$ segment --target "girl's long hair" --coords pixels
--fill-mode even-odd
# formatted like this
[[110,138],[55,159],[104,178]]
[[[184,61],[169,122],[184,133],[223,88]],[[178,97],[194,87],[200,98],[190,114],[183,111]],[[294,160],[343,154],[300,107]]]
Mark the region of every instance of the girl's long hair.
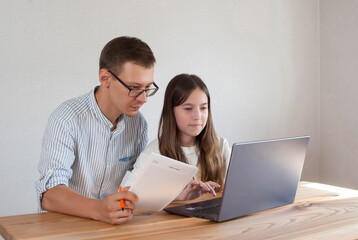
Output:
[[174,107],[181,105],[185,102],[193,90],[199,88],[205,93],[208,99],[208,116],[206,125],[199,135],[196,138],[196,144],[199,152],[198,157],[198,165],[202,181],[213,181],[222,186],[226,169],[225,159],[222,156],[218,138],[215,132],[211,113],[210,100],[210,94],[204,82],[197,75],[181,74],[174,77],[169,83],[166,89],[163,108],[159,124],[158,138],[159,144],[159,149],[161,154],[171,158],[176,159],[182,162],[189,163],[184,153],[181,148],[179,141],[179,130],[176,124],[174,113]]

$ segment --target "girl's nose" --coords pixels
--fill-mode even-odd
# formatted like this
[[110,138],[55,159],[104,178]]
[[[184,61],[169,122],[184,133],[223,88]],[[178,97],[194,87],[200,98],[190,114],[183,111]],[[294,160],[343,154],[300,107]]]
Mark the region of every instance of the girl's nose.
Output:
[[193,115],[194,119],[200,119],[200,114],[201,114],[199,109],[195,109],[193,112]]

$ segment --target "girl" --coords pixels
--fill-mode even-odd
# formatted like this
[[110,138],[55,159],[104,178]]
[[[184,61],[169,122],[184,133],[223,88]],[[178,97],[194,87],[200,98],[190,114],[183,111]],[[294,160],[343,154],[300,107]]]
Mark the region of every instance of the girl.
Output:
[[194,199],[200,196],[204,193],[209,192],[215,197],[215,189],[219,189],[223,183],[230,155],[230,148],[226,139],[222,138],[218,138],[215,132],[210,107],[210,97],[208,89],[202,80],[197,75],[181,74],[174,77],[169,83],[166,89],[164,103],[159,125],[158,138],[150,143],[147,147],[141,154],[135,163],[134,168],[125,185],[130,186],[139,173],[144,167],[152,152],[158,153],[163,155],[198,167],[199,170],[194,180],[190,181],[188,185],[175,200],[189,200]]

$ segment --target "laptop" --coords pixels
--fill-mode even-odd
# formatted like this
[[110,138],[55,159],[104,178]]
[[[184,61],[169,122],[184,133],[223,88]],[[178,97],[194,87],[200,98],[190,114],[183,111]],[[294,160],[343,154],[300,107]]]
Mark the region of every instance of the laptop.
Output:
[[221,222],[253,213],[293,203],[294,201],[305,158],[310,136],[297,137],[250,142],[239,143],[233,144],[230,161],[228,168],[222,197],[213,199],[164,209],[167,212],[184,216],[202,218],[217,222]]

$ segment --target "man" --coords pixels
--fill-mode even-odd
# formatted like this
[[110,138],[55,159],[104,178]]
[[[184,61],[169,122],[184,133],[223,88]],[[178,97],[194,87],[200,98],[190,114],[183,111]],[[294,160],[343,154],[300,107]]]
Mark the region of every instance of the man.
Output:
[[[44,134],[41,157],[39,165],[40,179],[36,184],[41,209],[89,218],[115,224],[120,224],[128,221],[132,218],[132,214],[137,197],[134,193],[127,191],[118,192],[118,189],[127,170],[132,167],[141,151],[146,147],[148,141],[147,132],[147,124],[139,109],[147,101],[147,97],[154,95],[158,89],[153,81],[155,57],[147,44],[136,38],[126,37],[119,37],[108,42],[101,52],[99,76],[100,85],[87,94],[67,101],[62,104],[51,114]],[[120,199],[125,199],[125,209],[121,210]]]

